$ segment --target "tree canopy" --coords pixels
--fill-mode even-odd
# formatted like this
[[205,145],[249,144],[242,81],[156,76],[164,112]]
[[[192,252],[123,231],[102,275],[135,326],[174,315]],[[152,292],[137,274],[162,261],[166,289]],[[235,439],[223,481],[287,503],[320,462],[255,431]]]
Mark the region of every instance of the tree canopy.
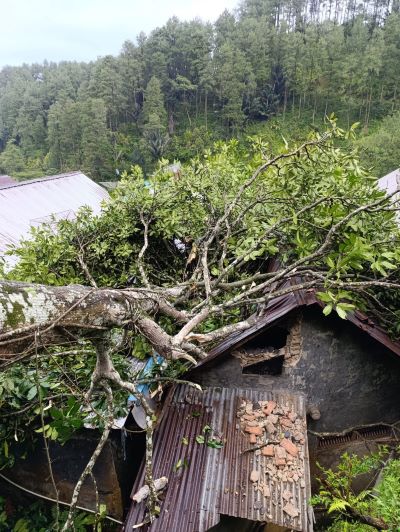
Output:
[[[210,133],[209,147],[214,139],[236,135],[249,123],[259,124],[275,115],[290,116],[291,121],[305,118],[314,124],[333,111],[349,126],[355,120],[362,122],[365,134],[374,121],[398,110],[399,96],[400,18],[398,2],[373,0],[330,2],[294,0],[269,1],[245,0],[233,14],[225,10],[213,25],[196,20],[187,22],[172,18],[163,26],[124,43],[118,56],[106,56],[88,64],[75,62],[47,63],[3,68],[0,73],[0,150],[11,150],[10,142],[19,148],[21,163],[11,169],[21,177],[80,168],[96,179],[111,179],[116,168],[121,172],[136,163],[145,164],[145,172],[152,173],[157,157],[163,155],[171,159],[196,156],[203,146],[193,143],[190,150],[178,139],[188,130],[200,140]],[[7,155],[0,157],[0,171],[10,168]],[[164,130],[168,125],[168,137],[176,136],[176,142],[168,142]],[[91,141],[99,135],[99,145]]]

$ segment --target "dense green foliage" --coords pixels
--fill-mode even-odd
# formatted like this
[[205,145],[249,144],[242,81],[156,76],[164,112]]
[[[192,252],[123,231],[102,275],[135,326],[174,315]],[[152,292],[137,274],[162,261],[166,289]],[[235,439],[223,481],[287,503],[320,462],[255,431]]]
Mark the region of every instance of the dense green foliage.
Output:
[[[57,234],[46,226],[32,229],[35,238],[27,241],[16,251],[20,261],[11,274],[12,279],[48,284],[89,283],[80,260],[82,256],[97,285],[123,287],[134,277],[138,283],[140,275],[137,257],[143,244],[143,219],[151,220],[149,228],[149,246],[144,261],[151,283],[165,286],[184,281],[190,273],[189,255],[195,252],[202,237],[249,176],[261,163],[269,147],[256,137],[243,144],[233,140],[228,143],[217,143],[212,150],[182,166],[179,177],[174,176],[167,161],[162,159],[156,172],[149,180],[145,180],[139,166],[124,175],[100,217],[95,217],[85,208],[75,221],[64,220],[59,223]],[[245,266],[232,271],[231,279],[240,278],[250,271],[262,271],[269,257],[279,256],[283,264],[313,252],[323,241],[329,228],[357,206],[384,198],[384,194],[377,189],[375,180],[360,165],[355,151],[342,151],[334,146],[334,140],[353,135],[353,129],[347,134],[333,123],[323,147],[311,146],[289,163],[271,166],[258,180],[257,186],[248,189],[237,209],[237,216],[248,202],[252,207],[234,223],[239,225],[228,241],[225,260],[246,255]],[[395,269],[400,257],[397,245],[393,247],[398,231],[392,212],[383,210],[372,215],[364,213],[347,223],[346,230],[336,237],[328,258],[324,257],[318,267],[331,270],[337,280],[354,270],[375,276],[386,276]],[[277,223],[283,223],[278,232],[273,231],[268,239],[258,241],[259,236]],[[297,218],[296,213],[316,201],[320,203]],[[210,274],[218,276],[222,265],[214,263]],[[174,242],[178,238],[184,248],[179,252]],[[281,149],[282,154],[290,153],[291,148],[287,146]],[[321,135],[313,134],[311,138],[318,139]]]
[[[49,532],[60,529],[67,516],[67,510],[60,511],[58,517],[54,506],[47,505],[42,502],[35,502],[27,506],[23,505],[15,506],[11,501],[0,496],[0,532]],[[75,516],[73,524],[75,532],[85,532],[89,530],[96,532],[102,532],[116,530],[117,526],[111,522],[104,522],[104,517],[100,512],[99,516],[78,511]]]
[[[13,366],[8,371],[0,373],[0,410],[1,414],[0,433],[0,469],[6,466],[12,466],[17,456],[23,456],[43,433],[47,439],[64,443],[76,431],[83,428],[85,421],[94,426],[102,427],[105,408],[104,397],[100,395],[91,403],[91,407],[82,407],[82,392],[86,387],[95,366],[95,355],[90,344],[84,345],[74,350],[51,350],[29,363]],[[130,379],[134,378],[129,363],[125,357],[115,354],[115,362],[123,375]],[[126,394],[122,392],[116,394],[115,409],[115,417],[126,416]],[[64,352],[64,356],[58,356]]]
[[[334,111],[348,126],[355,120],[361,121],[366,133],[372,118],[380,118],[399,108],[400,14],[397,0],[376,0],[329,2],[310,0],[245,0],[234,14],[225,11],[213,25],[199,21],[183,22],[173,18],[147,36],[140,34],[135,43],[126,40],[118,57],[106,56],[88,64],[71,62],[37,64],[3,68],[0,74],[0,162],[0,171],[23,177],[80,168],[95,178],[112,179],[117,169],[120,173],[136,163],[143,165],[148,172],[158,157],[187,159],[198,154],[216,139],[239,134],[246,124],[263,121],[277,114],[293,122],[306,116],[312,124]],[[399,166],[396,158],[392,165]]]
[[363,158],[367,164],[374,166],[377,175],[384,175],[399,167],[400,161],[400,112],[397,112],[392,115],[385,117],[376,129],[371,135],[365,137],[358,142]]
[[[386,525],[385,529],[395,532],[400,529],[400,459],[396,458],[388,460],[388,448],[382,448],[379,452],[361,457],[353,455],[344,454],[337,468],[333,470],[321,468],[320,488],[319,493],[312,498],[312,505],[325,508],[334,518],[334,522],[329,528],[329,532],[368,532],[376,529],[365,522],[368,517],[375,519],[377,524]],[[378,481],[376,487],[364,490],[359,493],[354,492],[353,482],[361,475],[371,474],[375,479],[382,469],[381,477]]]

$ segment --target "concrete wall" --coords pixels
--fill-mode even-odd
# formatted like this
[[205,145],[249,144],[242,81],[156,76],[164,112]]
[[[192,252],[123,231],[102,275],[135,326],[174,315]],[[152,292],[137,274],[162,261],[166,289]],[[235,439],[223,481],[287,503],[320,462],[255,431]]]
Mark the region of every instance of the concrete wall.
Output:
[[309,429],[321,432],[338,432],[355,426],[385,422],[393,422],[400,419],[400,358],[394,355],[387,349],[350,323],[337,317],[324,317],[320,309],[310,308],[289,317],[279,324],[291,328],[288,345],[291,352],[280,376],[243,374],[238,358],[230,356],[218,359],[216,363],[194,374],[195,379],[203,385],[260,389],[289,390],[306,394],[309,403],[317,405],[321,413],[321,418],[317,421],[309,420]]

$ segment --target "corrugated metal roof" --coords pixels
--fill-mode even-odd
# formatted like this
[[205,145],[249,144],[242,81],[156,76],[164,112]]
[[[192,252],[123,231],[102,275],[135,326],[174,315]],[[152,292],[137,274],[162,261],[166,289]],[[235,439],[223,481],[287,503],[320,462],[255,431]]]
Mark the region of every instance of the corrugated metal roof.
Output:
[[101,209],[101,202],[109,198],[107,191],[82,173],[74,172],[16,183],[12,183],[0,189],[0,255],[6,251],[9,245],[16,244],[24,237],[28,236],[30,227],[39,225],[43,223],[52,221],[52,216],[58,219],[74,218],[79,208],[85,205],[91,207],[94,213],[98,214]]
[[11,185],[16,183],[16,181],[9,176],[7,175],[0,175],[0,188]]
[[396,191],[396,189],[400,188],[400,169],[397,169],[382,177],[378,181],[378,187],[383,190],[390,194]]
[[[305,405],[304,396],[278,392],[264,392],[242,389],[208,388],[201,392],[187,385],[179,385],[173,394],[172,400],[166,402],[154,442],[153,469],[154,478],[166,476],[169,481],[162,500],[160,517],[142,529],[154,532],[204,532],[219,522],[221,514],[260,522],[269,521],[295,530],[312,531],[311,513],[307,503],[311,494],[310,487]],[[301,479],[280,480],[266,472],[274,459],[255,452],[244,452],[250,447],[248,435],[242,431],[238,414],[244,403],[254,404],[270,400],[296,413],[304,428],[304,440],[298,446],[300,450],[298,461],[302,474]],[[132,502],[124,528],[126,532],[145,519],[145,503]],[[208,424],[214,433],[224,441],[224,446],[219,450],[196,442],[196,436],[203,434],[203,428]],[[285,505],[284,493],[290,494],[294,505],[299,511],[299,516],[291,518],[283,509]],[[132,495],[145,483],[143,470],[134,484]],[[260,471],[260,479],[258,484],[249,480],[252,470]],[[269,487],[270,495],[266,496],[256,487],[262,484]],[[176,469],[179,460],[182,466]]]

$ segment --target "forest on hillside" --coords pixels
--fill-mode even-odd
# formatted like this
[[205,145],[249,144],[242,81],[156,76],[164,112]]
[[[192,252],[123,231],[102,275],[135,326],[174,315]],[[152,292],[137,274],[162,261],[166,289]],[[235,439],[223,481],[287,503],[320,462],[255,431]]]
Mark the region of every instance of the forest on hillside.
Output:
[[245,0],[234,13],[224,11],[213,25],[197,20],[184,22],[172,17],[163,27],[124,42],[119,56],[106,56],[89,63],[67,62],[4,67],[0,73],[0,171],[22,178],[79,169],[98,180],[112,179],[133,164],[139,164],[149,173],[158,158],[188,160],[217,140],[241,135],[249,129],[251,133],[262,133],[278,119],[290,133],[296,123],[317,127],[325,115],[334,112],[345,125],[360,121],[363,138],[359,142],[364,151],[366,163],[374,166],[377,174],[394,169],[400,154],[400,143],[392,135],[400,125],[399,105],[400,99],[400,0]]

